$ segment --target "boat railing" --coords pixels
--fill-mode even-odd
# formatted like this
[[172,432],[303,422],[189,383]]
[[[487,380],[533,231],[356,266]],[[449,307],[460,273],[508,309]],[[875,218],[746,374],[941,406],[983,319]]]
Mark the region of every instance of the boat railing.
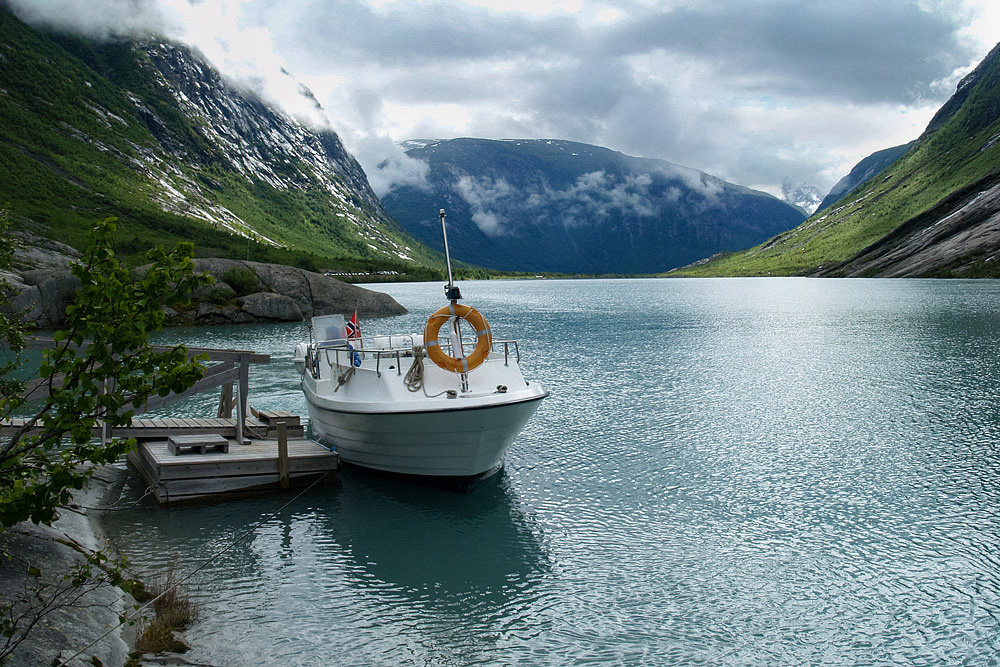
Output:
[[[374,360],[376,374],[381,378],[382,360],[392,360],[396,362],[392,369],[397,370],[397,375],[402,375],[402,361],[413,356],[413,335],[395,335],[390,337],[386,336],[379,336],[367,338],[343,339],[316,342],[309,346],[305,359],[306,367],[314,378],[322,378],[320,359],[325,360],[327,367],[341,369],[353,366],[360,366],[365,360]],[[512,339],[493,339],[491,349],[491,359],[495,353],[497,360],[502,350],[504,366],[508,366],[512,355],[518,365],[521,361],[518,342]],[[396,340],[408,340],[410,345],[392,345]],[[389,347],[380,346],[389,339]],[[365,346],[365,340],[369,340],[369,346]],[[377,341],[381,345],[374,346]]]

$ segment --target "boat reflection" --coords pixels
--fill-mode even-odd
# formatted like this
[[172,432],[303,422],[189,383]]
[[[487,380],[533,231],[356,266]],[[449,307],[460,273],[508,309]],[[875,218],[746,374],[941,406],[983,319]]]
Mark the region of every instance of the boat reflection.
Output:
[[382,478],[352,467],[340,470],[341,482],[335,506],[318,518],[318,522],[329,521],[330,538],[338,544],[347,560],[347,574],[363,586],[388,590],[423,603],[478,602],[490,604],[507,604],[513,596],[523,594],[548,571],[548,561],[538,529],[524,513],[503,469],[465,494]]

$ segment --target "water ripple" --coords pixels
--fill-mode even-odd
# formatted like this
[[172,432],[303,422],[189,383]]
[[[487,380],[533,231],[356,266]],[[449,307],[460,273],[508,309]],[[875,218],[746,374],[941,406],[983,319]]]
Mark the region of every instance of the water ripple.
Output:
[[[990,282],[786,280],[474,282],[462,286],[467,299],[488,316],[497,332],[522,338],[525,369],[553,393],[512,447],[504,472],[465,496],[348,475],[270,521],[194,580],[194,595],[208,612],[190,633],[198,658],[220,665],[277,662],[293,664],[372,664],[973,665],[1000,665],[1000,362],[1000,286]],[[112,517],[109,528],[138,567],[149,572],[189,569],[284,502],[280,495],[169,512],[149,507]],[[258,349],[276,355],[271,365],[253,371],[267,406],[304,411],[288,355],[302,325],[173,331],[165,334],[190,343]],[[418,328],[440,299],[438,285],[395,285],[385,288],[413,312],[365,324],[366,334]]]

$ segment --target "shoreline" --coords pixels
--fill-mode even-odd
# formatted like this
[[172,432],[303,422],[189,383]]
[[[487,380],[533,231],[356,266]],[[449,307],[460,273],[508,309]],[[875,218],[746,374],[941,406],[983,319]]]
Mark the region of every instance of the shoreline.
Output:
[[[72,544],[91,550],[114,547],[102,524],[103,515],[120,497],[131,473],[123,462],[100,467],[84,489],[74,492],[71,508],[63,508],[51,526],[22,522],[0,536],[0,543],[14,557],[9,560],[0,558],[0,603],[4,606],[19,598],[17,609],[24,609],[23,599],[38,586],[58,584],[74,565],[85,563],[85,559]],[[56,665],[67,659],[67,665],[74,667],[101,665],[108,667],[156,665],[160,667],[179,665],[203,665],[173,654],[143,655],[130,663],[141,624],[137,622],[121,624],[121,617],[134,612],[137,604],[131,595],[108,582],[84,591],[80,596],[45,613],[9,658],[10,665]],[[73,590],[73,597],[86,586]]]
[[[61,509],[57,520],[50,526],[24,522],[13,527],[0,537],[6,550],[14,556],[11,560],[0,560],[0,586],[4,592],[4,605],[21,598],[18,608],[23,608],[23,599],[38,585],[57,585],[75,564],[85,563],[83,556],[69,544],[75,542],[85,549],[96,550],[110,545],[100,523],[101,509],[116,501],[128,475],[128,470],[111,465],[98,469],[85,488],[74,493],[73,502],[79,509]],[[134,599],[118,587],[105,583],[85,591],[79,598],[57,606],[42,617],[10,657],[11,664],[55,664],[86,648],[70,665],[98,664],[91,659],[93,655],[105,665],[122,665],[127,661],[135,641],[136,626],[126,624],[101,637],[120,623],[119,615],[134,610]]]

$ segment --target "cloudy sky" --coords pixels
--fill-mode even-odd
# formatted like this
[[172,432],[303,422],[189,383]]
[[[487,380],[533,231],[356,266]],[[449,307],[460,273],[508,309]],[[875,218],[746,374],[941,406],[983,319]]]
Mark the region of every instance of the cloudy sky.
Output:
[[[393,142],[416,138],[559,138],[605,146],[635,156],[660,158],[780,195],[783,183],[811,185],[825,192],[858,161],[874,151],[915,139],[965,74],[1000,40],[1000,4],[994,0],[339,0],[8,0],[25,20],[96,35],[157,32],[199,48],[220,70],[314,124],[328,122],[362,163],[378,191],[384,192],[394,180],[418,173],[400,157]],[[311,89],[325,108],[326,118],[312,116],[282,68]],[[375,175],[375,164],[392,157],[392,168]]]

